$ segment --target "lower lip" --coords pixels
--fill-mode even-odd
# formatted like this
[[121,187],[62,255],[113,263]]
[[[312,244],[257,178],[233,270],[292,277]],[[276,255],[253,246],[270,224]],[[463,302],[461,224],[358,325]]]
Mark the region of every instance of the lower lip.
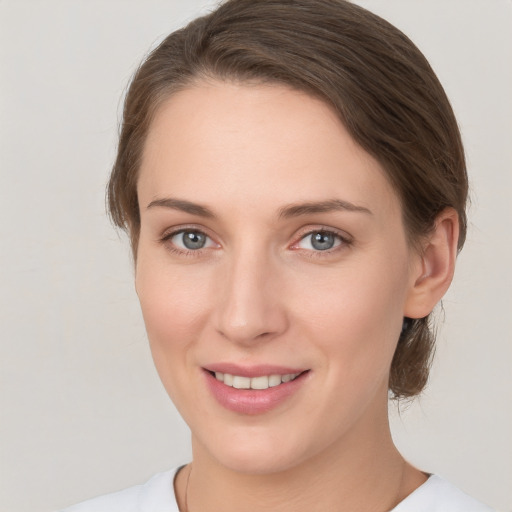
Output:
[[262,390],[239,389],[229,386],[218,380],[209,372],[205,370],[204,371],[208,387],[219,404],[231,411],[247,415],[253,415],[262,414],[268,412],[282,404],[296,392],[301,387],[309,372],[304,372],[292,381]]

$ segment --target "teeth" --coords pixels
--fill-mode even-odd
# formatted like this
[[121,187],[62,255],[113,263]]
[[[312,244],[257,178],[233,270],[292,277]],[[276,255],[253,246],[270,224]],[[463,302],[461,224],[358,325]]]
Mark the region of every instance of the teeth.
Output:
[[251,389],[267,389],[269,386],[269,377],[265,376],[260,376],[262,377],[255,377],[251,379],[251,386],[250,384]]
[[239,389],[249,389],[262,390],[277,386],[283,383],[289,382],[297,377],[300,373],[280,375],[275,374],[267,376],[260,376],[251,378],[247,377],[232,375],[227,373],[215,372],[216,379],[224,383],[225,385]]
[[269,387],[274,387],[279,385],[280,383],[281,385],[281,376],[279,375],[271,375],[269,378]]
[[247,377],[237,376],[233,376],[233,387],[239,389],[250,389],[251,387],[251,379]]

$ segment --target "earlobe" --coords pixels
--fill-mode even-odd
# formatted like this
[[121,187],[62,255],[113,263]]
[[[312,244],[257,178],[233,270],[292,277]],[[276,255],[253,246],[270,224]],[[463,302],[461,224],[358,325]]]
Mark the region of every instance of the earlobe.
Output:
[[423,246],[422,253],[418,255],[418,262],[411,276],[411,285],[404,309],[404,316],[412,318],[422,318],[427,316],[441,299],[451,284],[455,268],[459,230],[458,216],[454,208],[446,208],[437,216],[434,228]]

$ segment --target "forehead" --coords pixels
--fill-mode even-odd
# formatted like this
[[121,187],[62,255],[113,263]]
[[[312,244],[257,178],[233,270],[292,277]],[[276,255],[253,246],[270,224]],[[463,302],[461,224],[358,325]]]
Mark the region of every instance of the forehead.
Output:
[[168,195],[181,197],[203,203],[222,202],[245,209],[250,205],[257,207],[263,198],[278,209],[280,203],[329,199],[336,195],[365,207],[396,207],[397,199],[379,163],[355,143],[331,107],[324,102],[302,92],[278,85],[254,85],[217,82],[197,84],[174,94],[161,105],[151,125],[145,145],[138,186],[141,204]]

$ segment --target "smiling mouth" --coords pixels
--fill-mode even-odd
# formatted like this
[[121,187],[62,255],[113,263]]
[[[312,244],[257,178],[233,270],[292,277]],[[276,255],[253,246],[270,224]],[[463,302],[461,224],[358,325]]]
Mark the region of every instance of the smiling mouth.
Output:
[[239,389],[264,390],[272,387],[276,387],[294,380],[305,372],[293,373],[280,375],[276,374],[253,377],[249,377],[234,375],[227,373],[209,371],[210,374],[215,377],[218,381],[222,382],[227,386]]

